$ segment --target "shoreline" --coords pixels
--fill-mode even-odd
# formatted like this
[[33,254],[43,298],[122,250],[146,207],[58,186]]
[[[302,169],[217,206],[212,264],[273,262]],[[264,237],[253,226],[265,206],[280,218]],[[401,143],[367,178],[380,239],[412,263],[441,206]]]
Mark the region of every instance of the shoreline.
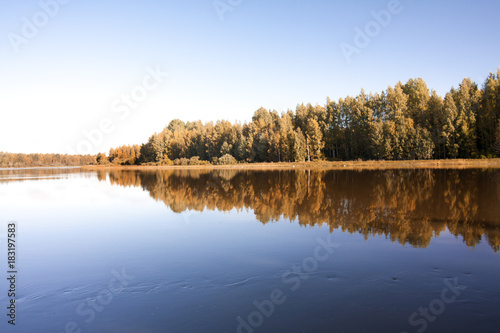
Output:
[[11,170],[22,170],[41,169],[75,169],[82,168],[82,166],[34,166],[32,167],[0,167],[0,171]]
[[386,161],[339,161],[331,162],[327,161],[315,162],[300,162],[296,163],[292,162],[264,163],[247,163],[231,165],[177,165],[151,166],[133,165],[129,166],[125,165],[102,165],[82,166],[81,169],[100,170],[181,170],[192,169],[215,170],[223,169],[246,170],[271,170],[294,169],[309,169],[332,170],[366,170],[389,169],[475,169],[500,168],[500,157],[493,159],[479,159],[435,160]]

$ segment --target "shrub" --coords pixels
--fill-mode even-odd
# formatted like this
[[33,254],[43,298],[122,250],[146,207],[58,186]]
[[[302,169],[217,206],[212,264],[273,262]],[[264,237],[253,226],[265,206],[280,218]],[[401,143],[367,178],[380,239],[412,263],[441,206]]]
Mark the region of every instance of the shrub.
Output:
[[189,163],[191,165],[199,165],[200,163],[200,157],[198,156],[194,156],[190,158]]
[[165,157],[159,161],[158,164],[159,165],[171,165],[174,163],[167,157]]
[[184,165],[189,165],[190,161],[189,159],[185,158],[179,158],[174,160],[174,165],[181,165],[186,166]]
[[224,155],[218,159],[218,164],[221,165],[228,165],[237,164],[237,160],[231,155],[230,154],[226,154]]

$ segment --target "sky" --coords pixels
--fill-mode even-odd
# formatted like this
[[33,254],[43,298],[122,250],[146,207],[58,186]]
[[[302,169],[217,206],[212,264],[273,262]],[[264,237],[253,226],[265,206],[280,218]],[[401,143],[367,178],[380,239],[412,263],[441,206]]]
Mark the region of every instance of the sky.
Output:
[[295,108],[300,103],[325,104],[328,96],[332,99],[357,95],[362,88],[367,92],[381,92],[401,81],[420,77],[442,96],[468,76],[481,86],[490,72],[495,72],[500,65],[499,21],[500,1],[365,0],[352,1],[302,0],[135,0],[0,0],[0,151],[18,153],[89,153],[108,152],[110,147],[144,143],[153,133],[161,131],[172,119],[209,121],[224,120],[245,122],[250,120],[255,110],[262,107],[280,112]]

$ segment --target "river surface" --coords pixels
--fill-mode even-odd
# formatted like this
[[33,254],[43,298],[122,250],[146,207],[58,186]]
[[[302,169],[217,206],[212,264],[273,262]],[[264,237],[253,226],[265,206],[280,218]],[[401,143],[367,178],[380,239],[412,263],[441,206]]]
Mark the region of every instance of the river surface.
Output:
[[[0,256],[3,280],[0,284],[0,331],[24,333],[100,332],[183,333],[210,332],[385,332],[498,332],[500,322],[500,169],[434,170],[326,171],[302,170],[261,171],[217,170],[111,171],[55,168],[48,169],[0,170],[0,248],[7,252],[8,225],[15,223],[15,297],[9,297],[10,277],[6,253]],[[15,299],[15,326],[8,324],[10,299]]]

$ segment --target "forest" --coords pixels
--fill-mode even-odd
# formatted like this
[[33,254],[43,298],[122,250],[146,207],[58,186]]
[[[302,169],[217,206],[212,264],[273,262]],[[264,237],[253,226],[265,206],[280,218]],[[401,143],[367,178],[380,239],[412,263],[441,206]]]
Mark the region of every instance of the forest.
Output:
[[95,155],[79,155],[57,154],[37,154],[39,153],[32,154],[8,153],[0,152],[0,167],[4,168],[19,167],[32,167],[55,166],[72,166],[93,165],[97,163]]
[[334,101],[327,99],[326,105],[299,104],[295,110],[280,113],[262,108],[258,109],[248,123],[232,123],[226,120],[204,123],[200,121],[186,122],[177,119],[171,121],[163,131],[153,134],[145,144],[112,148],[107,157],[102,153],[97,158],[100,163],[129,164],[181,165],[211,163],[216,164],[232,164],[240,162],[293,162],[323,160],[404,160],[472,158],[493,158],[500,154],[500,67],[496,73],[490,73],[481,88],[470,79],[464,79],[457,88],[452,88],[443,98],[434,91],[429,89],[423,79],[411,79],[404,84],[400,82],[380,93],[368,94],[362,91],[355,97],[350,96]]
[[493,158],[500,155],[500,67],[496,73],[490,73],[481,88],[469,78],[463,80],[457,88],[453,88],[443,97],[429,89],[423,78],[411,79],[404,84],[400,82],[380,93],[365,93],[363,89],[358,95],[332,100],[328,98],[325,105],[298,104],[296,109],[279,113],[275,110],[257,109],[250,122],[230,122],[226,120],[211,122],[173,120],[159,133],[153,134],[145,144],[113,148],[106,154],[79,156],[55,154],[26,154],[0,153],[0,167],[6,167],[108,164],[127,165],[172,165],[235,164],[241,162],[296,162],[322,160],[407,160],[471,158]]

